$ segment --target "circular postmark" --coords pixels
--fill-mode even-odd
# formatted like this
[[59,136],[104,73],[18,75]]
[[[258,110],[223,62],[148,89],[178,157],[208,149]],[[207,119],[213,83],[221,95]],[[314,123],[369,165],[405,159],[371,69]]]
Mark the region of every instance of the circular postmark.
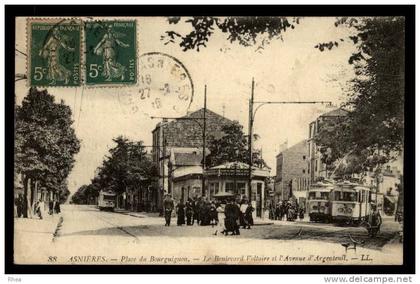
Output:
[[131,113],[135,113],[140,111],[151,116],[175,117],[186,114],[192,102],[194,94],[194,87],[193,82],[189,73],[185,66],[177,59],[170,55],[158,52],[143,53],[139,58],[139,69],[138,86],[134,92],[123,92],[118,94],[120,102],[129,107]]

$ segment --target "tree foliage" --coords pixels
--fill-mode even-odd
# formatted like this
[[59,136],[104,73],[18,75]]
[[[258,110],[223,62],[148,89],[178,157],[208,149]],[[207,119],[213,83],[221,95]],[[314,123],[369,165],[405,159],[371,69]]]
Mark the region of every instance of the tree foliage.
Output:
[[111,189],[118,193],[122,193],[129,188],[133,189],[144,183],[150,183],[157,172],[154,165],[148,156],[142,141],[136,142],[131,141],[121,136],[120,136],[112,140],[118,145],[109,150],[109,156],[106,157],[102,165],[99,169],[98,174],[92,182],[92,186],[97,189]]
[[345,24],[350,26],[356,31],[354,35],[350,36],[350,40],[356,45],[357,51],[349,57],[349,64],[353,64],[356,76],[350,83],[351,92],[349,93],[348,100],[344,107],[348,109],[349,113],[345,120],[341,121],[332,127],[328,127],[320,131],[317,136],[317,141],[320,145],[323,161],[329,164],[343,157],[350,152],[354,163],[359,166],[349,166],[355,172],[383,164],[399,155],[403,149],[404,131],[404,80],[405,58],[404,17],[378,17],[376,18],[365,18],[358,21],[351,18],[344,18],[336,25]]
[[74,155],[80,150],[80,143],[76,136],[72,126],[71,111],[69,107],[65,105],[63,101],[56,103],[53,96],[46,91],[39,91],[35,88],[31,88],[28,94],[23,100],[21,106],[16,106],[15,115],[15,143],[14,147],[15,153],[15,174],[22,174],[26,182],[29,178],[33,181],[38,181],[40,186],[45,187],[47,190],[59,193],[64,197],[68,197],[68,192],[66,180],[75,162]]
[[227,35],[227,40],[232,43],[236,42],[243,46],[253,46],[260,42],[259,48],[263,48],[264,45],[268,43],[273,39],[282,39],[282,34],[289,29],[294,29],[296,24],[299,24],[299,18],[277,17],[221,17],[200,16],[187,18],[175,17],[168,17],[168,23],[175,25],[181,22],[181,18],[186,23],[191,25],[192,30],[189,34],[182,35],[172,30],[168,31],[160,38],[166,44],[178,42],[183,51],[194,50],[200,51],[200,47],[206,47],[211,37],[217,29]]
[[90,183],[92,184],[87,185],[83,185],[80,187],[78,189],[72,196],[71,199],[72,203],[77,204],[92,204],[95,199],[95,198],[99,196],[99,192],[100,190],[94,182]]
[[[206,166],[211,167],[219,165],[228,162],[238,162],[249,163],[249,156],[247,140],[247,136],[244,135],[243,131],[243,127],[238,123],[234,123],[232,124],[224,125],[221,130],[223,131],[224,135],[218,139],[212,137],[211,142],[208,146],[210,154],[206,156]],[[258,152],[253,151],[253,165],[262,167],[266,165],[264,161]]]

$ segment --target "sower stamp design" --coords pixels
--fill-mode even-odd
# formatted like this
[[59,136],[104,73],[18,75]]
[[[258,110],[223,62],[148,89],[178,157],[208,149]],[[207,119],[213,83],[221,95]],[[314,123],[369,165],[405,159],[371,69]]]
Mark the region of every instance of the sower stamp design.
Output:
[[127,21],[117,20],[119,21],[91,22],[85,23],[86,57],[86,84],[95,85],[130,84],[136,83],[137,74],[136,65],[136,21]]
[[33,19],[28,21],[28,53],[29,55],[28,68],[29,85],[34,86],[80,86],[81,80],[80,72],[81,30],[82,25],[80,21],[70,20]]

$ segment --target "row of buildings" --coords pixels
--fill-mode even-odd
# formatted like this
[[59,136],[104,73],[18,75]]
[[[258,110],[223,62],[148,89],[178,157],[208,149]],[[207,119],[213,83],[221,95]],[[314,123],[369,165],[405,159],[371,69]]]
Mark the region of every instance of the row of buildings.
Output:
[[[275,201],[282,200],[286,200],[293,196],[301,206],[305,207],[308,189],[312,183],[321,179],[327,179],[331,178],[332,171],[321,161],[322,155],[319,148],[314,139],[322,127],[334,123],[347,116],[347,111],[340,109],[335,109],[320,116],[308,125],[308,138],[301,141],[288,148],[287,143],[280,149],[280,153],[276,156],[276,175],[274,181],[275,195],[274,197]],[[383,209],[387,207],[396,209],[396,205],[398,193],[398,186],[402,174],[403,164],[402,155],[396,160],[384,165],[378,180],[378,175],[372,172],[368,172],[364,178],[364,184],[378,189],[378,194],[379,206]]]
[[[284,146],[276,157],[276,172],[274,177],[270,177],[270,169],[265,167],[252,167],[252,173],[251,190],[248,190],[249,168],[247,164],[236,162],[225,163],[207,169],[203,163],[205,156],[209,154],[208,148],[203,146],[203,133],[205,133],[206,147],[214,139],[218,139],[224,135],[222,128],[226,125],[238,123],[207,109],[203,108],[178,119],[170,120],[164,120],[156,125],[152,132],[153,142],[151,154],[152,160],[158,171],[156,179],[153,183],[125,193],[119,197],[118,203],[135,211],[162,211],[163,196],[168,193],[177,201],[185,201],[189,198],[204,197],[210,200],[229,197],[246,198],[251,201],[256,209],[255,217],[263,217],[264,209],[269,201],[287,200],[293,196],[301,206],[305,207],[307,192],[312,182],[325,178],[330,178],[331,172],[321,159],[322,156],[314,139],[322,127],[333,121],[339,120],[347,115],[346,110],[336,109],[321,115],[308,125],[308,138],[290,147]],[[383,202],[395,202],[396,188],[402,170],[402,159],[392,164],[386,165],[382,174],[380,183],[369,173],[364,181],[369,185],[376,186],[383,195]],[[205,127],[203,118],[205,117]]]

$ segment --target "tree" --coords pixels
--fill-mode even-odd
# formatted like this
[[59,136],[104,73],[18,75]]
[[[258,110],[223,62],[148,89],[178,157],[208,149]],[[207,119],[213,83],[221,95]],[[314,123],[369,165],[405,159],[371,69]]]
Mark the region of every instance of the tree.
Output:
[[[211,143],[208,146],[210,154],[206,156],[206,166],[211,167],[219,165],[228,162],[239,162],[248,163],[249,159],[249,154],[247,146],[247,138],[243,132],[243,127],[237,122],[232,124],[224,125],[221,130],[222,130],[224,134],[221,138],[217,139],[213,137],[210,139]],[[253,152],[253,165],[260,166],[265,166],[265,163],[257,152]]]
[[118,195],[130,189],[134,189],[146,184],[150,185],[153,179],[156,175],[157,171],[153,163],[148,156],[142,141],[134,142],[127,139],[121,136],[120,136],[112,140],[118,145],[108,151],[110,155],[106,157],[102,165],[99,169],[98,176],[93,179],[89,188],[94,189],[98,195],[100,189],[109,189],[114,190]]
[[[336,25],[346,25],[356,32],[348,38],[356,45],[357,51],[349,57],[349,64],[353,64],[356,76],[350,83],[350,91],[347,103],[343,106],[348,109],[349,113],[345,120],[328,131],[320,131],[318,142],[322,149],[329,149],[333,154],[329,156],[324,154],[322,159],[330,159],[334,161],[345,156],[345,153],[351,152],[354,157],[358,155],[358,163],[364,160],[363,167],[368,168],[379,167],[401,153],[403,149],[404,131],[404,70],[405,66],[404,33],[405,22],[403,17],[380,17],[378,18],[365,18],[361,19],[343,18],[338,20]],[[338,46],[337,41],[331,46],[331,42],[317,45],[316,47],[323,51],[325,46],[331,47]],[[354,170],[360,170],[359,166]]]
[[[172,30],[165,32],[161,39],[165,44],[174,43],[179,40],[179,45],[184,51],[191,50],[195,50],[200,51],[200,47],[206,47],[207,43],[217,28],[223,33],[227,34],[227,38],[231,43],[236,42],[243,46],[254,46],[259,43],[258,49],[262,49],[274,39],[282,39],[282,34],[289,29],[294,29],[296,24],[299,24],[300,18],[296,17],[291,18],[289,17],[222,17],[201,16],[197,17],[191,17],[183,18],[184,22],[191,25],[192,30],[189,34],[182,35]],[[175,25],[180,23],[182,17],[168,17],[168,23]]]
[[39,91],[35,88],[31,88],[28,94],[23,100],[21,106],[16,106],[15,113],[15,174],[21,174],[23,178],[24,192],[24,196],[30,208],[34,201],[35,194],[40,186],[45,187],[48,192],[52,192],[62,200],[67,193],[67,189],[66,180],[75,162],[74,155],[80,150],[80,143],[76,136],[72,126],[71,111],[69,107],[65,105],[63,101],[59,103],[55,103],[54,97],[46,91]]

